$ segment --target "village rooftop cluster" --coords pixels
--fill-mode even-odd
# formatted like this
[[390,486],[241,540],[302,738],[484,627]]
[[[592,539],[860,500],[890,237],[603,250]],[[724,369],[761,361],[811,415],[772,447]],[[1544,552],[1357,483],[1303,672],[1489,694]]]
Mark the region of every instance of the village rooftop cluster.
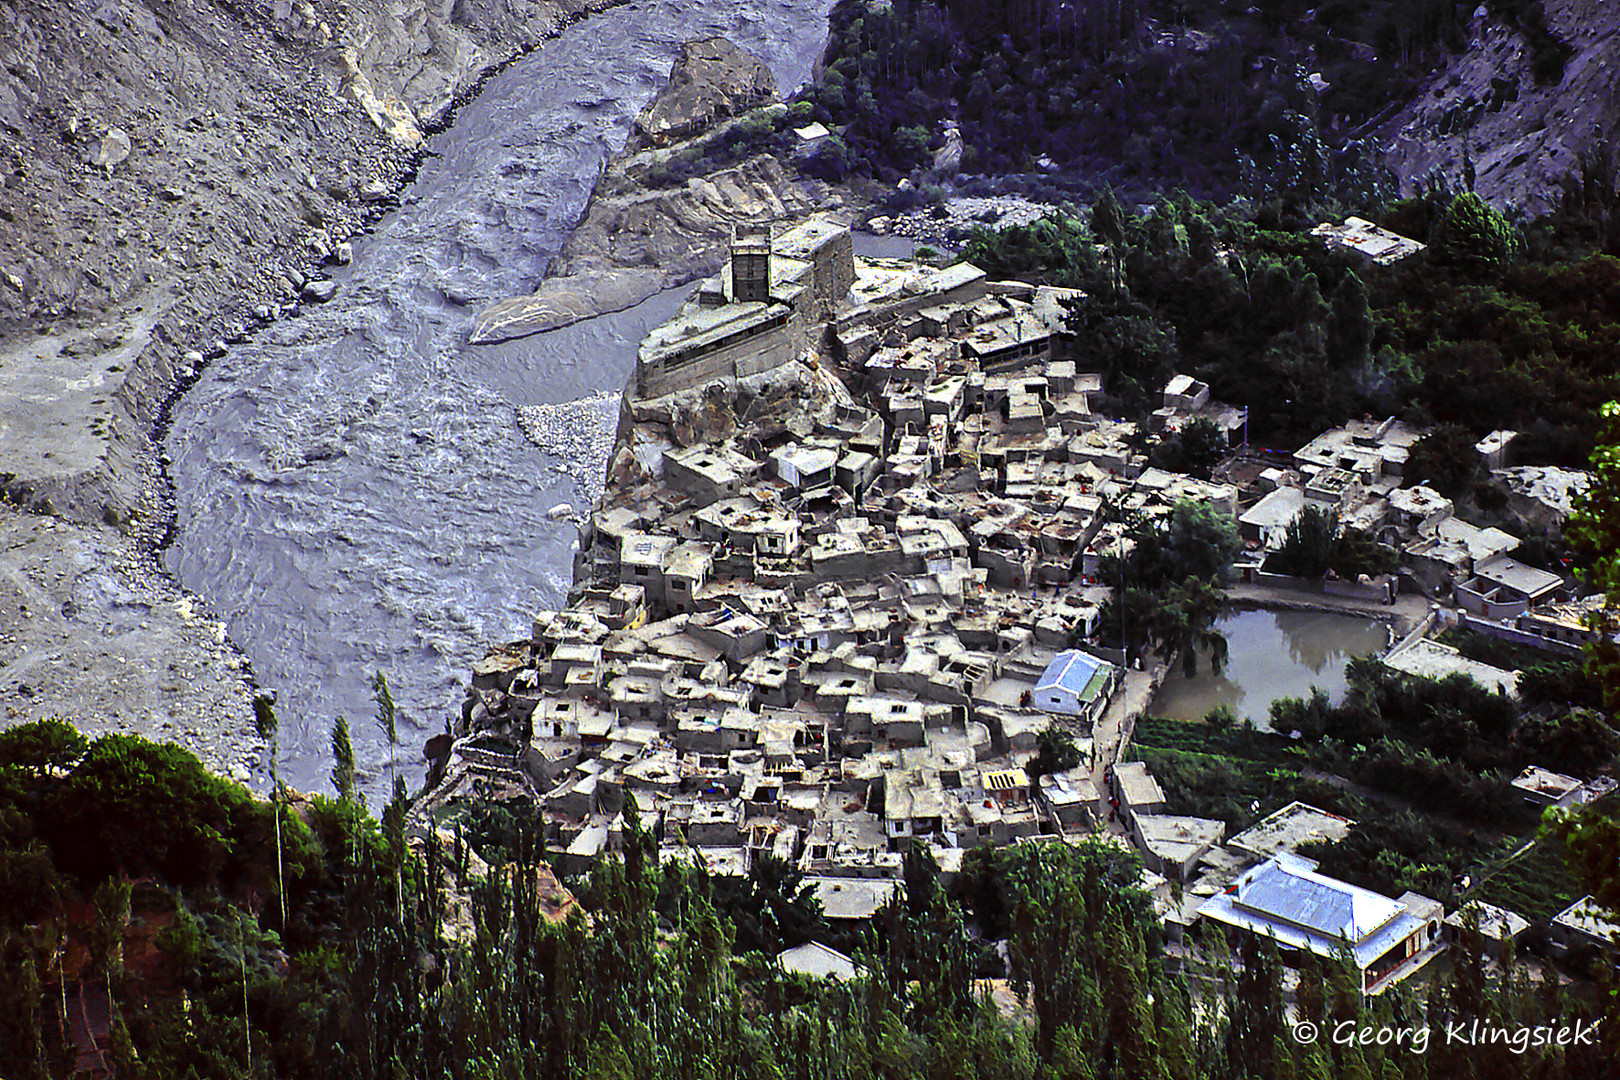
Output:
[[[630,801],[667,858],[701,863],[712,874],[743,874],[767,852],[805,873],[833,923],[866,920],[899,885],[904,852],[924,844],[947,875],[971,848],[1115,831],[1141,851],[1166,920],[1175,930],[1205,917],[1329,953],[1345,938],[1372,991],[1410,973],[1441,948],[1445,911],[1421,895],[1391,899],[1324,877],[1293,851],[1310,840],[1340,836],[1355,824],[1298,804],[1230,839],[1221,822],[1166,815],[1164,794],[1143,764],[1116,760],[1154,686],[1154,671],[1098,643],[1106,556],[1130,545],[1126,520],[1165,516],[1182,500],[1211,505],[1236,518],[1248,547],[1238,569],[1246,577],[1379,603],[1394,596],[1395,580],[1299,582],[1264,574],[1260,563],[1307,504],[1324,506],[1400,550],[1408,579],[1489,631],[1569,652],[1589,633],[1563,579],[1509,558],[1518,538],[1456,519],[1451,502],[1426,487],[1400,487],[1407,455],[1422,433],[1395,420],[1352,422],[1286,455],[1247,453],[1247,411],[1211,400],[1208,387],[1183,374],[1171,380],[1147,426],[1158,433],[1207,417],[1235,454],[1209,481],[1148,467],[1136,425],[1093,412],[1105,388],[1065,332],[1067,290],[988,280],[978,268],[855,258],[848,228],[818,219],[774,235],[768,226],[739,228],[728,267],[643,344],[607,492],[582,526],[574,594],[566,610],[535,614],[531,637],[496,648],[477,664],[455,735],[435,741],[430,787],[413,809],[415,828],[433,831],[468,801],[524,799],[544,817],[549,845],[575,870],[619,843]],[[1508,470],[1511,431],[1479,444],[1529,519],[1558,525],[1585,477],[1547,469]],[[1041,732],[1057,724],[1083,749],[1079,767],[1030,778]],[[1405,663],[1512,682],[1416,635]]]

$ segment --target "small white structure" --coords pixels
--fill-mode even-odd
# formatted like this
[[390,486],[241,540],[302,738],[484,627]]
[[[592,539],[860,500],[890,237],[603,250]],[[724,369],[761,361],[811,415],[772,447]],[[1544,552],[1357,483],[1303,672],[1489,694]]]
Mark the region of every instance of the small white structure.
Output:
[[777,477],[803,492],[807,492],[831,487],[833,481],[833,473],[839,456],[837,450],[821,447],[805,447],[795,445],[781,447],[771,455]]
[[842,953],[818,942],[810,941],[779,953],[777,959],[784,971],[816,978],[847,982],[853,980],[858,973],[854,960]]
[[1576,947],[1585,946],[1612,952],[1620,948],[1620,926],[1610,920],[1609,914],[1589,895],[1580,899],[1553,918],[1548,927],[1549,942],[1557,951],[1564,952]]
[[831,134],[830,130],[817,120],[806,126],[793,129],[799,141],[799,148],[803,151],[810,151],[818,148],[828,141]]
[[1312,230],[1312,234],[1323,239],[1328,246],[1359,254],[1371,262],[1381,265],[1390,265],[1425,249],[1426,245],[1390,231],[1358,217],[1350,216],[1342,226],[1324,222]]
[[1456,942],[1469,922],[1472,913],[1479,934],[1489,941],[1495,942],[1500,946],[1515,941],[1530,925],[1529,921],[1515,912],[1476,900],[1470,900],[1467,904],[1447,916],[1444,922],[1444,932],[1449,941]]

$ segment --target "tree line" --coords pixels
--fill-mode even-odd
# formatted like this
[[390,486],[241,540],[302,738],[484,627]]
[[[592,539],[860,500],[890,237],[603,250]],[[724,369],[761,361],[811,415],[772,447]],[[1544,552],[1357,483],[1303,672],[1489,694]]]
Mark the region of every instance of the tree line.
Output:
[[[1440,1060],[1476,1075],[1594,1076],[1610,1075],[1615,1044],[1518,1055],[1501,1046],[1431,1058],[1379,1048],[1294,1043],[1286,1037],[1282,961],[1265,941],[1224,942],[1212,931],[1191,960],[1169,949],[1135,855],[1099,841],[974,850],[950,880],[921,852],[907,856],[903,886],[849,944],[865,975],[845,985],[790,976],[774,963],[774,949],[825,924],[795,871],[767,860],[744,885],[656,859],[657,843],[628,806],[622,853],[602,858],[575,886],[581,902],[562,923],[546,918],[543,835],[524,826],[498,863],[483,865],[462,838],[407,844],[399,801],[375,820],[353,799],[289,799],[282,828],[287,874],[277,875],[272,805],[208,774],[185,752],[115,735],[88,744],[65,724],[42,724],[0,734],[0,951],[8,977],[0,987],[0,1073],[30,1080],[71,1075],[81,1050],[70,1029],[85,993],[104,995],[110,1015],[99,1058],[119,1077],[869,1077],[1097,1078],[1426,1077]],[[1498,1024],[1594,1016],[1595,1003],[1521,981],[1484,982],[1484,940],[1467,939],[1458,964],[1429,987],[1363,1001],[1343,960],[1306,960],[1294,1007],[1304,1016],[1360,1024],[1487,1018]],[[141,837],[110,847],[51,825],[44,807],[132,822]]]

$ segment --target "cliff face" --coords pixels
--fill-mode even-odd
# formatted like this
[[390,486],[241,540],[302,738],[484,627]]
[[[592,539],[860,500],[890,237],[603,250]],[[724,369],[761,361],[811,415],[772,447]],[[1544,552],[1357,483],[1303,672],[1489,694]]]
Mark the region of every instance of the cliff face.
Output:
[[1522,31],[1479,9],[1471,25],[1472,46],[1464,53],[1450,57],[1436,70],[1422,92],[1374,135],[1407,193],[1434,169],[1459,185],[1463,184],[1465,142],[1475,164],[1475,190],[1496,206],[1518,205],[1532,215],[1550,208],[1558,200],[1560,179],[1578,168],[1579,154],[1596,148],[1620,117],[1620,7],[1609,0],[1545,0],[1546,29],[1572,49],[1559,81],[1538,85],[1532,67],[1534,50]]

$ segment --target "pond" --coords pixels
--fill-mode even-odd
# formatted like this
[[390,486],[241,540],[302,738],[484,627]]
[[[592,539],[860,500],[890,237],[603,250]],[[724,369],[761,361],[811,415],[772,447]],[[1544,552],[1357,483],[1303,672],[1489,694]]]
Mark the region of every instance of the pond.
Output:
[[1184,720],[1199,720],[1216,705],[1229,704],[1239,717],[1250,717],[1258,728],[1267,726],[1270,703],[1278,698],[1307,696],[1314,685],[1324,688],[1337,703],[1345,691],[1344,665],[1353,657],[1386,651],[1390,634],[1385,623],[1355,616],[1291,610],[1251,610],[1229,615],[1218,624],[1230,644],[1229,660],[1221,677],[1212,676],[1206,657],[1201,657],[1197,676],[1187,680],[1177,665],[1166,678],[1148,711],[1152,715]]

